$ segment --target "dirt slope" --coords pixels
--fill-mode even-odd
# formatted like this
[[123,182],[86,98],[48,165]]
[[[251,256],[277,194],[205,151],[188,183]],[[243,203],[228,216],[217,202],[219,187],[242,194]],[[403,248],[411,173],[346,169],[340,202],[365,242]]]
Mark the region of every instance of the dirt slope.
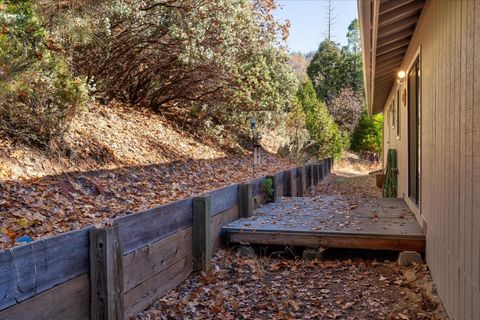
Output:
[[148,110],[142,110],[116,103],[112,103],[108,106],[93,104],[75,118],[65,138],[65,144],[61,146],[51,144],[52,152],[44,152],[16,144],[4,139],[0,141],[0,180],[6,180],[39,177],[73,171],[85,171],[144,165],[167,163],[174,160],[189,159],[213,159],[226,156],[225,152],[210,142],[201,141],[189,134],[173,127],[161,116]]

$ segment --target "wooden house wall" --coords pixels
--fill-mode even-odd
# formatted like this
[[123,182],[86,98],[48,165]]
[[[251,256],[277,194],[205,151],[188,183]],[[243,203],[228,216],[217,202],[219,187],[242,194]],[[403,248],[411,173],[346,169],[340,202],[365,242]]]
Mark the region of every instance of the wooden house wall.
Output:
[[[399,197],[403,197],[427,230],[427,252],[426,259],[439,293],[450,316],[455,319],[480,319],[480,156],[475,154],[480,148],[480,0],[464,0],[460,1],[428,1],[401,68],[406,71],[420,49],[421,79],[421,198],[419,208],[408,199],[407,118],[407,107],[401,107],[401,139],[392,138],[396,129],[386,126],[384,140],[385,149],[397,148],[399,167]],[[396,86],[392,91],[387,106],[396,91]]]

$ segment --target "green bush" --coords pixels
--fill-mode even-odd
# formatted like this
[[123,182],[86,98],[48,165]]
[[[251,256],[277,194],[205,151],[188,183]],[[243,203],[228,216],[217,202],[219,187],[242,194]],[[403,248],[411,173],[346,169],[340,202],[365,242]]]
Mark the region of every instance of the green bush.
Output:
[[86,101],[88,96],[86,87],[81,80],[71,75],[68,62],[59,53],[48,49],[49,44],[48,35],[42,26],[33,1],[27,0],[0,0],[0,116],[0,131],[28,143],[45,146],[53,139],[61,138],[71,120],[77,111]]
[[263,181],[263,187],[264,191],[269,198],[273,197],[274,193],[273,184],[273,180],[270,178],[268,178]]
[[380,153],[382,150],[382,138],[383,118],[383,114],[378,114],[371,117],[368,115],[366,109],[362,115],[352,134],[351,143],[350,147],[352,151],[359,152],[365,151],[370,152]]
[[340,131],[332,116],[329,112],[327,106],[317,98],[315,90],[312,82],[309,80],[300,86],[297,96],[297,101],[303,108],[305,115],[306,127],[309,133],[311,142],[306,147],[308,152],[320,158],[332,157],[339,158],[348,145],[348,135]]

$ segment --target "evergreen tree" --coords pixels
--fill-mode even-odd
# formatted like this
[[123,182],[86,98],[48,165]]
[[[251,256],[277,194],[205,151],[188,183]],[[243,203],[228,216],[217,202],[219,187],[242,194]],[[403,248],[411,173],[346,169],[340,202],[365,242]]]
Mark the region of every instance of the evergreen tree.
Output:
[[344,87],[343,78],[343,67],[344,67],[342,51],[336,43],[332,41],[325,40],[320,43],[319,48],[313,57],[307,69],[307,73],[311,81],[314,83],[317,95],[323,101],[328,104],[340,91]]
[[365,151],[380,153],[382,149],[382,138],[383,118],[383,114],[378,114],[371,117],[368,114],[366,110],[362,114],[362,116],[359,121],[353,132],[351,140],[351,150],[356,152]]
[[348,146],[348,139],[339,129],[333,118],[329,112],[326,105],[318,99],[312,82],[309,80],[301,85],[297,93],[297,103],[301,105],[305,114],[306,127],[309,133],[311,141],[306,148],[309,153],[314,154],[319,158],[332,157],[337,158],[341,156],[343,151]]
[[355,18],[350,24],[348,28],[347,34],[347,38],[348,44],[344,49],[344,68],[346,71],[344,73],[346,77],[345,82],[346,86],[350,87],[355,93],[359,93],[363,94],[363,77],[362,56],[360,42],[360,37],[359,20]]

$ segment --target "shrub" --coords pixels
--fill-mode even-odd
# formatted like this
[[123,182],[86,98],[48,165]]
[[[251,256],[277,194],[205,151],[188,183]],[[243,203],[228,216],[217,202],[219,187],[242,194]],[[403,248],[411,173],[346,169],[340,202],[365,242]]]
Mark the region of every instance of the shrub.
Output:
[[310,136],[310,142],[306,147],[309,152],[320,158],[332,157],[339,158],[348,145],[348,135],[340,131],[332,116],[329,112],[327,106],[322,102],[318,100],[312,82],[309,80],[301,85],[297,95],[297,101],[303,108],[305,115],[306,127]]
[[378,114],[371,117],[368,114],[365,109],[359,121],[352,134],[351,143],[350,147],[352,151],[359,152],[365,151],[370,152],[380,153],[382,150],[382,138],[383,118],[383,114]]
[[41,24],[41,20],[36,13],[35,6],[31,0],[1,1],[0,22],[3,29],[0,36],[0,130],[8,135],[26,142],[46,146],[52,139],[61,138],[71,120],[79,108],[86,102],[87,96],[86,88],[80,79],[75,78],[71,75],[67,61],[58,53],[48,49],[48,36]]
[[216,123],[225,122],[225,118],[236,120],[238,113],[282,109],[295,93],[295,80],[292,69],[287,66],[288,57],[278,40],[283,32],[283,26],[276,23],[271,12],[275,7],[275,1],[225,0],[197,1],[190,0],[168,1],[151,1],[115,0],[102,2],[93,8],[78,10],[75,19],[68,18],[63,20],[73,21],[84,30],[90,30],[91,35],[85,34],[79,39],[64,34],[60,31],[61,25],[52,27],[62,40],[64,47],[72,47],[76,71],[94,80],[99,94],[107,100],[115,98],[134,104],[140,104],[159,111],[168,107],[180,108],[191,111],[193,121],[211,119]]
[[362,114],[362,112],[365,108],[365,100],[363,94],[356,92],[350,88],[345,88],[340,91],[339,95],[334,98],[331,103],[328,107],[336,123],[338,124],[342,131],[346,132],[351,135],[358,121]]

